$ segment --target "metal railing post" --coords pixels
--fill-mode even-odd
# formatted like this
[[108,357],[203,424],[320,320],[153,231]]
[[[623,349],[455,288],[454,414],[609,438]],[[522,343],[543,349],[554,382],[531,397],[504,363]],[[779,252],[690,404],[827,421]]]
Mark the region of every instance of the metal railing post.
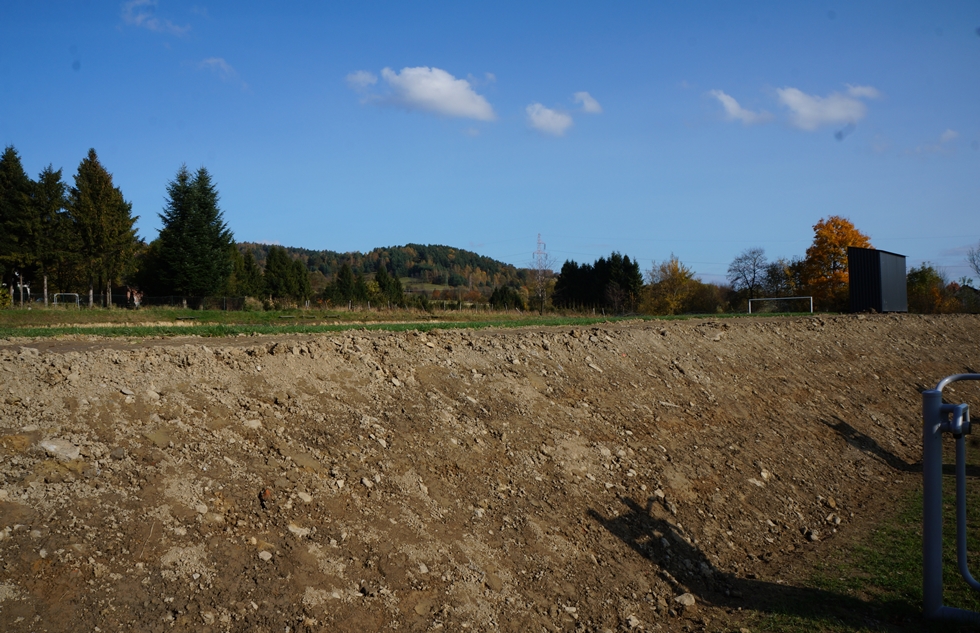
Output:
[[925,618],[976,624],[980,624],[980,613],[943,605],[942,552],[943,547],[942,536],[943,521],[942,510],[942,434],[948,432],[956,438],[956,542],[958,567],[961,575],[970,587],[980,591],[980,584],[970,574],[966,564],[966,546],[965,435],[971,431],[967,405],[943,405],[942,390],[951,383],[962,380],[980,380],[980,374],[960,374],[946,377],[938,383],[936,388],[922,392],[923,402],[923,610]]
[[925,618],[938,618],[942,607],[943,588],[942,579],[942,443],[940,409],[942,402],[941,392],[937,390],[928,390],[922,393],[923,403],[923,495],[923,607]]

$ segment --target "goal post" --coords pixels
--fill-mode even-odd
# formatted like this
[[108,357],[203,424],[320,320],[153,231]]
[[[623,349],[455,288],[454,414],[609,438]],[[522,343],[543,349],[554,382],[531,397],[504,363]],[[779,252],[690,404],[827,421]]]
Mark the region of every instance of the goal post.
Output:
[[80,307],[80,298],[79,294],[75,293],[55,293],[53,296],[53,305],[58,307],[59,303],[59,297],[69,298],[68,299],[69,304],[73,299],[73,301],[77,307]]
[[752,302],[774,302],[798,300],[805,300],[809,302],[809,313],[813,313],[813,296],[796,296],[792,297],[761,298],[748,299],[748,313],[752,315]]

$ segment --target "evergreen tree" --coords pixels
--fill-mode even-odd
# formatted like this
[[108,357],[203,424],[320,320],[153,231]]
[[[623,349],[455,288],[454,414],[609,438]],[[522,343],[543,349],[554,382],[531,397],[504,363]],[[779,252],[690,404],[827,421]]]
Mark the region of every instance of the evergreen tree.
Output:
[[79,243],[66,210],[67,198],[67,185],[63,182],[61,169],[56,171],[49,165],[39,175],[38,180],[34,183],[32,192],[33,216],[37,230],[34,242],[34,250],[39,273],[50,276],[55,288],[66,289],[73,287],[77,281],[77,253],[79,249]]
[[489,299],[489,302],[493,308],[500,310],[507,310],[515,308],[522,310],[526,309],[525,302],[518,291],[508,286],[500,286],[494,290]]
[[254,255],[250,249],[244,255],[235,247],[232,254],[233,272],[229,284],[229,294],[236,296],[257,297],[261,296],[264,286],[262,271],[256,263]]
[[307,267],[301,260],[293,260],[293,273],[295,289],[294,297],[299,301],[305,301],[311,296],[312,292],[309,277],[309,272]]
[[379,262],[378,268],[374,280],[377,284],[381,295],[388,301],[389,292],[391,284],[391,278],[388,273],[387,268],[384,262]]
[[7,146],[0,158],[0,277],[12,276],[14,269],[22,270],[33,259],[30,255],[30,241],[33,236],[32,207],[31,203],[32,183],[23,168],[20,157],[13,146]]
[[360,272],[355,277],[352,297],[354,300],[361,301],[366,301],[369,297],[370,292],[364,277]]
[[338,302],[347,303],[354,299],[355,291],[355,279],[350,265],[345,262],[340,268],[335,279],[333,286],[333,293],[335,298]]
[[132,205],[124,199],[121,190],[113,185],[112,177],[100,163],[94,149],[90,149],[86,158],[81,161],[74,179],[76,185],[69,191],[68,212],[80,242],[80,262],[91,294],[94,288],[107,288],[110,284],[118,283],[127,268],[133,261],[133,256],[139,245],[134,225],[137,218],[131,215]]
[[264,277],[266,294],[274,298],[292,298],[297,296],[298,290],[295,269],[285,248],[277,245],[270,248],[266,261]]
[[643,281],[638,262],[617,252],[613,252],[608,259],[601,257],[592,264],[580,265],[573,261],[566,261],[562,267],[558,277],[552,299],[554,305],[563,307],[596,308],[607,308],[618,311],[635,310],[640,302],[643,285]]
[[388,274],[387,265],[383,262],[379,262],[378,269],[375,276],[375,281],[378,285],[383,300],[393,305],[402,305],[404,301],[403,289],[399,277]]
[[390,301],[393,305],[404,306],[405,300],[402,284],[400,278],[394,275],[390,277],[389,290],[388,296]]
[[218,202],[218,192],[206,168],[202,167],[192,177],[185,165],[182,165],[173,181],[168,184],[168,198],[164,211],[160,216],[163,224],[159,238],[160,244],[157,274],[160,288],[164,293],[200,297],[214,295],[225,289],[233,270],[232,250],[234,237],[224,221]]

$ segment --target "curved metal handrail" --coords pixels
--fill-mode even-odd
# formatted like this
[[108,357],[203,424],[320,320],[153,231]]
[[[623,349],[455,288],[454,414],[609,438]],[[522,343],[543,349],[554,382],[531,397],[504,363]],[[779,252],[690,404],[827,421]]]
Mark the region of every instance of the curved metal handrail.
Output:
[[974,373],[967,373],[965,374],[958,374],[949,376],[941,380],[937,385],[935,390],[941,392],[945,387],[954,382],[965,380],[980,380],[980,374]]
[[980,380],[980,374],[968,373],[949,376],[939,381],[935,389],[923,392],[923,549],[923,608],[925,616],[930,618],[976,624],[980,624],[980,613],[946,606],[942,602],[942,433],[949,432],[956,438],[956,542],[958,571],[970,587],[980,592],[980,583],[970,574],[967,564],[966,537],[966,492],[965,435],[970,432],[969,407],[965,404],[943,404],[941,390],[954,382],[966,380]]

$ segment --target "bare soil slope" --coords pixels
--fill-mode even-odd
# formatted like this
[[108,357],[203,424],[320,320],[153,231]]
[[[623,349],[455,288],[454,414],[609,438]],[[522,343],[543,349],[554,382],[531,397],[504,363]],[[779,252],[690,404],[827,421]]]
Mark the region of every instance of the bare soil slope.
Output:
[[626,323],[592,328],[339,334],[319,337],[208,340],[7,342],[0,347],[0,630],[13,631],[128,630],[298,631],[445,630],[724,630],[727,614],[741,607],[785,611],[815,595],[794,580],[825,549],[874,522],[890,499],[914,484],[920,452],[920,390],[948,374],[980,369],[980,317],[923,317],[898,315]]

